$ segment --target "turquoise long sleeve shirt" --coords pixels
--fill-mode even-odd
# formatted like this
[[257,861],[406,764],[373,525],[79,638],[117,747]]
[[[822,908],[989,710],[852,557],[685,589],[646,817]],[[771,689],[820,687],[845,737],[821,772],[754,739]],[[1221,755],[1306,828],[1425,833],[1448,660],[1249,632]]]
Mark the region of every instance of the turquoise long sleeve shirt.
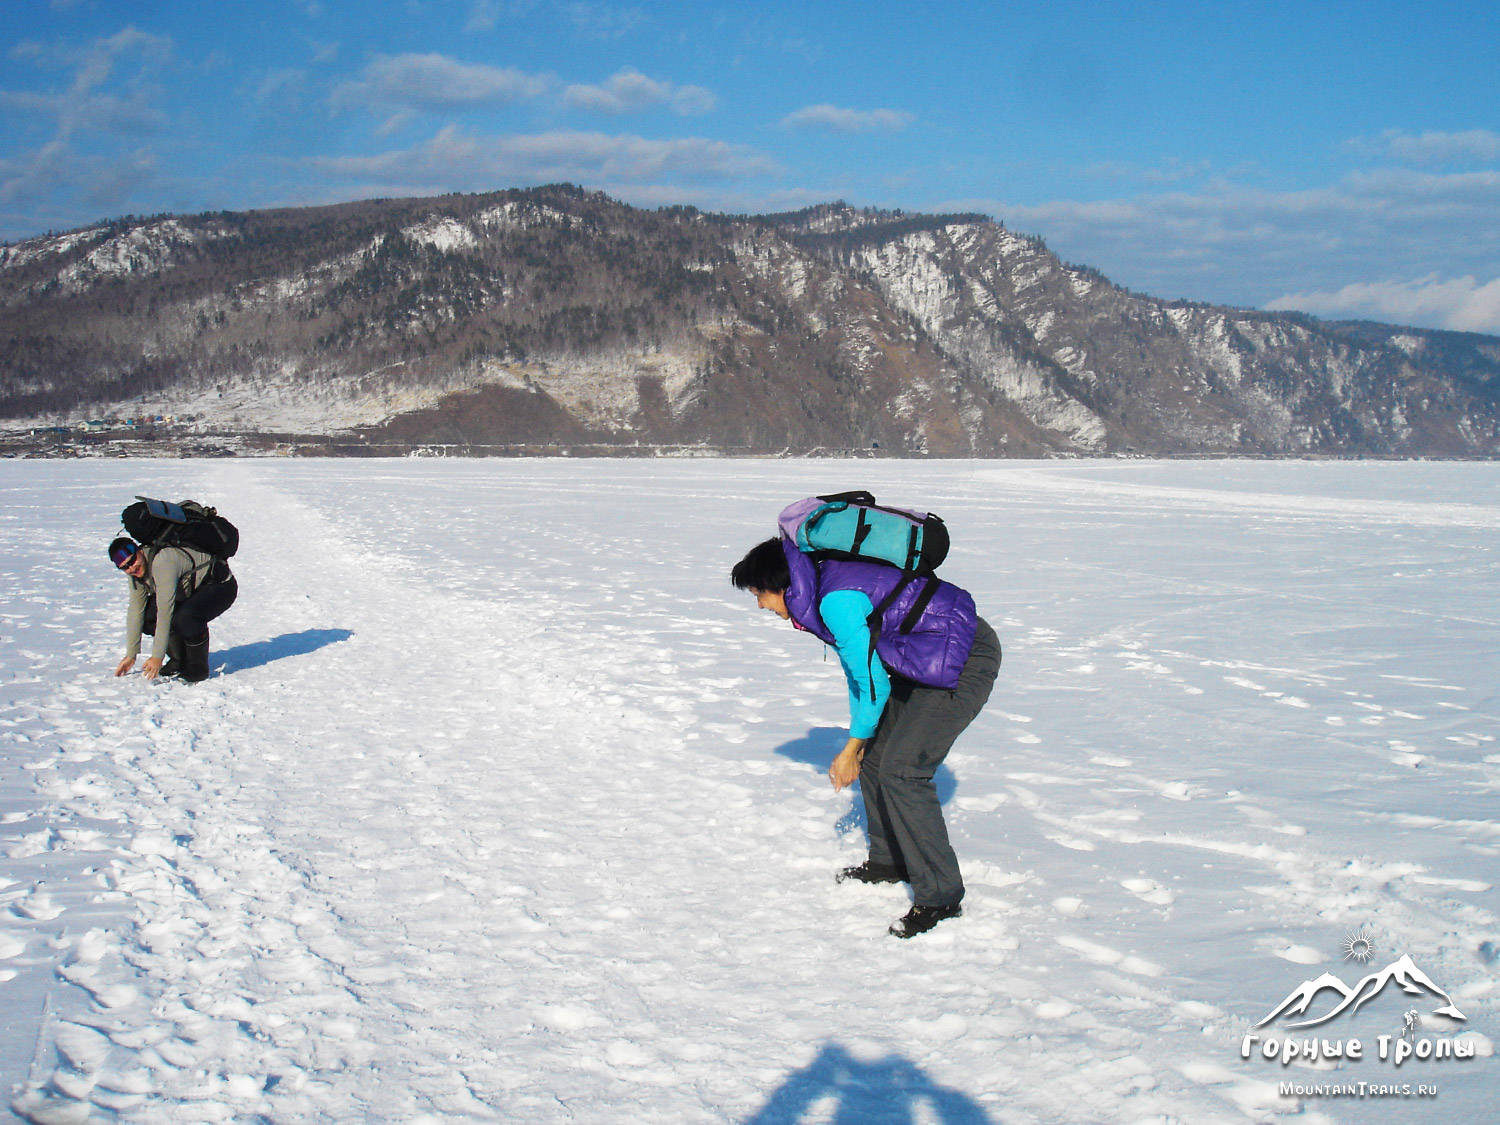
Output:
[[819,603],[819,613],[835,641],[835,647],[845,674],[849,693],[850,737],[867,738],[873,735],[890,693],[890,682],[886,667],[872,649],[868,621],[874,607],[869,597],[859,590],[838,590],[825,595]]

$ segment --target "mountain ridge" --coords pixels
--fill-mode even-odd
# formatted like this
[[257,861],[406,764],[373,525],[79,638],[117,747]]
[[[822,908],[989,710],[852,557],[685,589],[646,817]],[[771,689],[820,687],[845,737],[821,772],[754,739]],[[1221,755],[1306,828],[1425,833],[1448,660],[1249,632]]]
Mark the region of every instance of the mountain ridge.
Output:
[[1117,287],[1095,269],[1063,263],[1042,242],[977,213],[926,215],[827,204],[766,216],[714,215],[683,207],[641,210],[567,184],[543,188],[274,210],[124,219],[0,248],[0,414],[13,427],[140,413],[193,416],[196,429],[312,437],[369,447],[590,445],[626,451],[672,445],[731,452],[873,451],[896,455],[1426,456],[1492,457],[1500,453],[1500,338],[1164,300]]

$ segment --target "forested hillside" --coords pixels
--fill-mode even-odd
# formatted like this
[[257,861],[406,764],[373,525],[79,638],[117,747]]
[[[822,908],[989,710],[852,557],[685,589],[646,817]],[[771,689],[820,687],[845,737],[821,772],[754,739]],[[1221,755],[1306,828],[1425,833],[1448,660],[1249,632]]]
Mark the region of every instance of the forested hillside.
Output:
[[1492,455],[1500,450],[1500,340],[1485,336],[1352,324],[1154,299],[1116,287],[1096,271],[1063,263],[1041,243],[980,215],[911,215],[828,205],[790,214],[722,217],[685,208],[645,211],[568,186],[258,212],[126,219],[0,248],[0,414],[17,427],[169,413],[188,429],[248,434],[331,435],[367,446],[696,445],[728,451],[872,450],[943,455],[1037,455],[1046,453]]

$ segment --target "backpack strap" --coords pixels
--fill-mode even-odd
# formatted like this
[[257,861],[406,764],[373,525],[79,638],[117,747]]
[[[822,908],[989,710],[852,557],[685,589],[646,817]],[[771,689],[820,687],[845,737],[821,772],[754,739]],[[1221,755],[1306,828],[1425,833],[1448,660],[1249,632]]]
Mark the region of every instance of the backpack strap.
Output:
[[870,492],[863,490],[856,490],[841,493],[817,496],[817,499],[830,503],[841,502],[862,505],[874,506],[876,502],[875,498]]
[[872,611],[867,621],[867,625],[870,637],[867,670],[869,674],[871,699],[874,697],[873,673],[870,669],[870,662],[876,658],[876,648],[879,634],[885,612],[899,597],[915,576],[912,572],[903,570],[900,580]]
[[859,507],[856,530],[852,545],[852,554],[858,557],[862,545],[872,530],[872,525],[869,523],[867,509]]
[[903,619],[899,627],[899,632],[903,635],[908,635],[912,632],[933,598],[942,582],[934,576],[926,576],[924,587]]
[[[869,660],[875,659],[877,640],[886,610],[894,603],[909,584],[919,576],[909,571],[903,571],[902,578],[872,611],[867,621],[870,637]],[[903,635],[909,635],[915,628],[943,582],[933,575],[922,576],[925,585],[901,621],[898,631]],[[872,699],[874,693],[873,676],[870,672],[870,688]]]
[[178,543],[163,538],[152,549],[151,560],[165,550],[180,550],[190,565],[187,573],[188,579],[188,597],[192,597],[203,586],[211,583],[215,565],[220,560],[210,554],[206,563],[199,563],[195,561],[189,548]]

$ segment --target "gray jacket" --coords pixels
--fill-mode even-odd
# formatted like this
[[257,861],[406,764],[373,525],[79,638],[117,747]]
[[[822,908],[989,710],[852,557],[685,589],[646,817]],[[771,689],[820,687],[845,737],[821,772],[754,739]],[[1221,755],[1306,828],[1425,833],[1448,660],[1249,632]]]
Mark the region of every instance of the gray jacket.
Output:
[[208,580],[215,561],[213,555],[188,547],[146,548],[146,571],[143,579],[130,578],[130,597],[127,618],[127,656],[133,658],[139,654],[148,599],[153,593],[156,597],[156,616],[151,657],[165,659],[172,616],[176,608]]

